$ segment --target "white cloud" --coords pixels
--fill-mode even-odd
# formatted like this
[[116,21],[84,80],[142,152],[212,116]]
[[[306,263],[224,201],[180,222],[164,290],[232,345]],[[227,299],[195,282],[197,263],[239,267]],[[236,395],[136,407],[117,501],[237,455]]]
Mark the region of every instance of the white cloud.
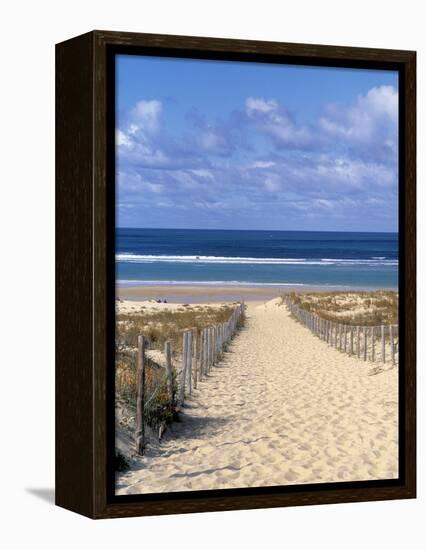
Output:
[[249,116],[255,115],[257,112],[264,113],[269,113],[278,110],[278,103],[275,99],[267,100],[260,98],[248,97],[246,100],[246,111]]
[[132,147],[132,142],[126,134],[122,131],[118,129],[116,131],[116,142],[118,146]]
[[277,192],[281,190],[281,184],[280,179],[277,175],[273,174],[275,175],[268,175],[265,179],[264,183],[264,187],[267,191],[272,192]]
[[160,118],[162,111],[162,103],[158,100],[140,100],[135,106],[132,111],[132,117],[133,123],[130,127],[132,133],[134,133],[138,130],[153,132],[158,130],[160,125]]
[[360,96],[358,102],[360,107],[374,116],[387,116],[394,122],[396,122],[398,117],[398,91],[392,86],[382,86],[378,87],[375,87],[369,90],[366,96]]
[[275,99],[269,99],[249,97],[245,101],[246,113],[250,121],[254,123],[258,131],[270,137],[278,148],[284,147],[303,148],[311,144],[312,138],[310,131],[306,127],[298,126],[293,120],[289,112]]
[[190,171],[192,172],[191,173],[203,179],[207,179],[212,180],[214,179],[214,177],[211,171],[204,169],[194,169]]
[[251,166],[251,167],[256,168],[270,168],[274,166],[275,166],[276,163],[271,161],[255,161]]
[[396,152],[397,140],[398,100],[398,92],[393,86],[381,86],[370,89],[367,94],[358,96],[355,104],[347,106],[332,104],[327,107],[327,114],[319,119],[319,128],[327,136],[332,139],[341,139],[351,144],[369,147],[373,146],[375,151],[381,148],[386,148],[389,154]]
[[292,115],[274,98],[247,97],[243,110],[225,120],[207,121],[189,127],[179,135],[169,135],[167,126],[162,124],[162,104],[156,100],[141,100],[127,115],[124,123],[117,130],[120,205],[128,209],[133,203],[149,212],[173,205],[173,210],[196,206],[201,226],[212,211],[226,211],[238,217],[242,209],[251,215],[275,216],[277,220],[300,216],[313,216],[326,220],[333,218],[357,218],[360,212],[370,212],[374,220],[378,202],[387,198],[380,210],[394,212],[397,199],[397,91],[391,87],[378,87],[359,97],[350,105],[330,105],[321,120],[315,119],[306,126],[298,124]]

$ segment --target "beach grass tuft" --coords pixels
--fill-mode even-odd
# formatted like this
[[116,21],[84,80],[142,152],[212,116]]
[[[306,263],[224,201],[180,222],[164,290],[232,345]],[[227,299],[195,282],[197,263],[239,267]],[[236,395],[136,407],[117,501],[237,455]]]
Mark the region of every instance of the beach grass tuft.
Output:
[[398,324],[398,292],[387,290],[379,290],[375,291],[344,291],[322,292],[310,292],[304,293],[290,292],[286,295],[291,297],[292,302],[307,311],[318,314],[321,318],[343,324],[357,326],[372,326]]

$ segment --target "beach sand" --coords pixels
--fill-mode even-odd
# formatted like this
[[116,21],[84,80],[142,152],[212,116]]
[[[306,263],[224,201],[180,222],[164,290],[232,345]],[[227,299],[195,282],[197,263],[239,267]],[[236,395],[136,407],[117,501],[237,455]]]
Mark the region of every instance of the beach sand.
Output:
[[387,365],[378,370],[377,365],[345,355],[329,346],[292,318],[279,298],[265,303],[248,303],[246,326],[235,338],[221,361],[186,402],[180,421],[171,425],[160,443],[150,444],[144,457],[135,457],[130,470],[117,476],[116,494],[131,494],[298,484],[396,478],[398,474],[398,369]]
[[117,297],[124,300],[131,300],[142,301],[151,299],[155,300],[159,299],[163,300],[165,299],[170,303],[188,303],[192,304],[222,302],[257,300],[266,301],[284,293],[290,287],[284,287],[281,289],[278,287],[246,286],[214,286],[204,285],[188,286],[170,285],[158,286],[143,285],[131,287],[117,287]]
[[329,292],[336,291],[344,291],[344,287],[337,287],[329,286],[325,287],[315,286],[292,285],[274,286],[227,285],[220,286],[204,284],[206,285],[155,285],[143,284],[145,285],[127,287],[123,286],[116,287],[117,298],[124,300],[132,300],[139,301],[165,299],[170,303],[189,303],[193,304],[206,303],[238,301],[266,301],[289,292],[304,292],[325,291]]

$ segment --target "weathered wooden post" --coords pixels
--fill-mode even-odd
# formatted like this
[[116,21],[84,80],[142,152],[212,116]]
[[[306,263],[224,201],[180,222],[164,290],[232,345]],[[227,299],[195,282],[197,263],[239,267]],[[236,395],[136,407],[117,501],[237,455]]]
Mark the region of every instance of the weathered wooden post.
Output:
[[381,327],[381,338],[382,356],[382,361],[384,365],[385,363],[386,358],[385,353],[385,327],[383,324]]
[[375,362],[375,327],[371,327],[371,358],[372,362]]
[[209,355],[208,368],[209,372],[212,367],[213,363],[213,343],[212,330],[210,326],[207,330],[207,347]]
[[187,346],[187,372],[188,390],[188,394],[191,395],[192,393],[192,368],[193,354],[192,345],[193,335],[192,330],[188,330],[187,333],[187,341],[188,339]]
[[395,345],[394,338],[393,327],[391,324],[389,327],[390,344],[391,348],[391,356],[392,364],[395,365]]
[[344,352],[347,353],[347,327],[348,326],[344,325]]
[[360,328],[358,325],[356,328],[357,350],[357,357],[360,358]]
[[145,355],[146,347],[146,340],[143,335],[139,335],[138,338],[137,367],[137,386],[136,409],[135,445],[137,454],[143,455],[145,446],[144,408],[145,402],[145,368],[146,359]]
[[216,351],[215,346],[216,348],[216,341],[215,328],[213,325],[211,328],[211,335],[212,341],[211,339],[212,358],[212,366],[214,366],[216,361]]
[[182,363],[181,382],[179,390],[179,403],[182,407],[183,403],[184,405],[185,387],[187,375],[187,366],[188,358],[187,360],[188,352],[188,335],[187,331],[184,331],[183,336],[183,340]]
[[363,360],[366,361],[367,359],[367,347],[368,343],[367,336],[367,327],[363,327],[364,346],[363,353]]
[[350,354],[353,355],[354,351],[354,328],[352,325],[350,328]]
[[205,357],[204,372],[206,376],[208,373],[210,356],[209,343],[209,329],[205,327],[204,332],[204,343]]
[[225,350],[226,344],[226,324],[224,323],[223,322],[221,327],[222,341],[222,354]]
[[173,376],[171,360],[171,341],[166,341],[164,346],[165,364],[166,373],[167,387],[170,403],[174,402],[173,401]]
[[213,325],[210,330],[211,330],[211,352],[212,358],[211,365],[214,366],[215,362],[215,344],[216,346],[215,337],[215,328]]
[[203,369],[204,375],[207,375],[208,369],[209,354],[208,347],[208,329],[204,328],[206,329],[203,329],[203,353],[204,357],[203,362]]
[[192,332],[193,334],[193,385],[194,389],[197,389],[198,381],[198,366],[199,356],[198,333],[198,329],[194,328]]

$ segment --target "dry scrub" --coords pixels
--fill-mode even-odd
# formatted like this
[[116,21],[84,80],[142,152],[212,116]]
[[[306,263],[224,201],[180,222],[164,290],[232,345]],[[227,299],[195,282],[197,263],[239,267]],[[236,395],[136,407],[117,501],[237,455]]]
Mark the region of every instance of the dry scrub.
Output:
[[[182,350],[182,330],[193,328],[200,330],[211,325],[221,323],[229,319],[233,309],[233,305],[216,307],[204,306],[191,306],[185,305],[173,310],[154,310],[143,307],[133,313],[118,313],[116,321],[116,361],[115,378],[116,400],[133,409],[136,403],[136,365],[137,339],[139,335],[143,335],[149,340],[148,349],[163,351],[166,340],[171,341],[174,361]],[[145,387],[145,393],[148,397],[145,412],[145,420],[148,425],[155,428],[162,424],[169,424],[173,419],[176,413],[176,396],[170,401],[166,382],[165,371],[147,356]],[[173,369],[175,377],[177,372]]]
[[398,324],[398,293],[394,291],[381,291],[316,292],[300,293],[292,292],[288,294],[294,303],[303,309],[318,314],[324,319],[348,325],[376,326],[381,325]]
[[143,308],[134,313],[122,313],[117,315],[116,330],[116,342],[118,346],[137,347],[137,336],[142,334],[150,340],[150,348],[163,350],[165,341],[171,341],[173,352],[182,351],[182,331],[193,328],[202,329],[212,325],[225,322],[231,316],[233,305],[224,305],[219,307],[205,306],[182,306],[176,310],[170,310],[154,311]]

